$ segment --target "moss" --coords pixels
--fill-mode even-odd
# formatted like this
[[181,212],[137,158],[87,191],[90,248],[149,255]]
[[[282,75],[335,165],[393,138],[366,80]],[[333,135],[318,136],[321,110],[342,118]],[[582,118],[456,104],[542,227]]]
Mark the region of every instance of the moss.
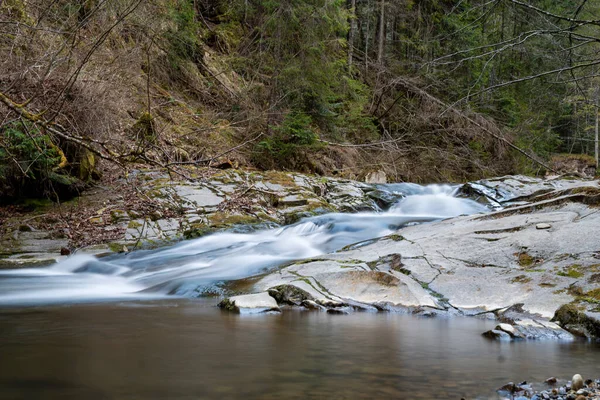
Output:
[[124,246],[121,244],[112,242],[114,243],[108,243],[108,247],[112,252],[117,253],[123,252],[123,250]]
[[402,235],[396,234],[392,234],[387,236],[388,240],[389,239],[397,242],[405,240],[405,239]]
[[541,283],[537,286],[551,288],[553,287],[556,287],[556,284],[543,282],[544,283]]
[[519,283],[523,284],[531,282],[532,279],[531,278],[526,276],[527,275],[520,275],[511,279],[511,283]]
[[218,212],[213,214],[208,217],[210,225],[217,226],[224,226],[240,224],[250,224],[258,222],[257,218],[249,215],[231,214],[222,212]]
[[590,303],[596,303],[596,304],[600,303],[600,288],[596,289],[594,289],[585,293],[582,297],[582,301],[583,300]]
[[552,320],[558,323],[565,329],[574,334],[591,338],[600,338],[600,322],[594,318],[587,315],[581,311],[582,306],[572,303],[561,306],[556,312]]
[[183,237],[188,240],[201,237],[209,234],[215,232],[215,229],[209,226],[202,224],[193,224],[187,229],[183,232]]
[[270,170],[272,171],[266,171],[263,175],[263,180],[268,181],[268,182],[285,186],[297,186],[292,176],[288,173],[280,171],[276,171]]
[[96,159],[95,154],[87,150],[86,150],[83,155],[80,161],[79,168],[79,179],[85,182],[89,182],[92,178],[93,175],[96,168]]
[[580,270],[582,265],[578,264],[574,264],[570,266],[565,270],[564,270],[557,272],[557,275],[567,277],[573,278],[575,279],[580,278],[584,275],[583,274]]
[[535,261],[535,260],[532,256],[525,252],[523,252],[518,254],[518,262],[521,267],[529,267],[533,265]]
[[235,302],[233,302],[228,298],[225,299],[218,303],[218,307],[219,307],[225,310],[235,312],[239,312],[239,308],[235,305]]
[[269,287],[268,294],[276,300],[279,305],[281,303],[299,306],[304,300],[313,300],[313,296],[311,296],[308,292],[293,285],[285,284],[270,288]]
[[128,228],[131,229],[135,229],[139,228],[143,226],[144,225],[138,222],[139,221],[131,220],[128,224]]
[[541,273],[546,271],[542,269],[541,269],[526,269],[525,271],[529,273]]

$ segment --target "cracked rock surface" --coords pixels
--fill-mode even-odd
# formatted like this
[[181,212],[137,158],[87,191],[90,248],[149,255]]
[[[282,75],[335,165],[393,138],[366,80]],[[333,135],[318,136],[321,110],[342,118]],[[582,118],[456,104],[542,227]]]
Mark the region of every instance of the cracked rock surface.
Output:
[[[291,285],[301,289],[320,301],[330,300],[350,304],[356,309],[372,307],[391,310],[408,310],[426,315],[457,314],[498,318],[503,322],[489,336],[505,340],[526,339],[548,339],[571,340],[574,335],[596,337],[600,296],[600,191],[596,181],[568,181],[551,184],[530,178],[518,180],[523,187],[531,183],[532,188],[519,187],[516,195],[509,195],[517,180],[510,178],[507,185],[494,184],[492,188],[503,195],[494,199],[512,203],[515,198],[526,199],[526,203],[520,203],[489,214],[457,217],[424,225],[408,226],[389,236],[315,259],[297,262],[265,276],[253,286],[253,290],[260,292],[279,285]],[[573,308],[564,321],[554,315],[563,304]]]

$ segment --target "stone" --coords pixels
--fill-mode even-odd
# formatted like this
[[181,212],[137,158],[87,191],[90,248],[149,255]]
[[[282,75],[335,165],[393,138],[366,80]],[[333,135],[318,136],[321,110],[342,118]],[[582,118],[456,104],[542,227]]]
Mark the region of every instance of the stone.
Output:
[[545,382],[550,385],[556,384],[557,383],[557,379],[555,377],[552,377],[548,378]]
[[313,310],[326,311],[326,308],[312,300],[305,300],[300,304],[304,307],[308,309]]
[[35,230],[31,225],[27,224],[21,224],[23,225],[19,225],[18,230],[21,232],[32,232]]
[[550,224],[546,223],[539,223],[537,224],[536,225],[536,229],[540,230],[544,230],[549,229],[552,227]]
[[104,221],[102,217],[93,217],[89,219],[89,222],[96,225],[103,225],[104,223]]
[[278,199],[277,204],[278,207],[291,207],[302,206],[308,204],[308,200],[296,194],[292,194],[294,195],[289,195]]
[[271,311],[280,311],[279,307],[275,299],[265,292],[261,293],[236,296],[225,299],[219,303],[219,307],[231,311],[241,313],[259,313]]
[[583,388],[584,382],[584,381],[581,375],[579,374],[575,374],[572,378],[571,388],[576,391]]
[[507,333],[501,330],[500,330],[495,329],[484,332],[482,335],[487,338],[492,339],[503,341],[508,341],[512,340],[512,337]]
[[376,171],[370,172],[366,175],[365,180],[366,183],[377,184],[383,184],[387,183],[387,177],[385,172],[381,170]]
[[269,295],[275,299],[278,304],[282,303],[287,304],[298,306],[303,305],[307,301],[313,301],[314,299],[312,295],[304,290],[297,287],[293,285],[278,285],[280,286],[273,287],[268,290]]

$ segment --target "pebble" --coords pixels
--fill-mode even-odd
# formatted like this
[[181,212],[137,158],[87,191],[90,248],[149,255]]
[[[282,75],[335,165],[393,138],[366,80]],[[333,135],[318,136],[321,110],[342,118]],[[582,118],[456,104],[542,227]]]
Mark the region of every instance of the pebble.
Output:
[[582,376],[578,374],[575,374],[572,379],[572,389],[576,391],[582,388],[583,388],[584,382]]
[[539,223],[536,225],[536,229],[541,230],[550,229],[551,227],[551,225],[547,223]]
[[[526,382],[522,382],[516,386],[512,381],[498,389],[501,394],[511,396],[516,400],[600,400],[600,380],[594,380],[588,379],[584,381],[580,374],[575,374],[570,381],[566,384],[539,391],[533,390],[532,385]],[[554,376],[545,380],[545,384],[552,385],[557,384],[557,380]]]

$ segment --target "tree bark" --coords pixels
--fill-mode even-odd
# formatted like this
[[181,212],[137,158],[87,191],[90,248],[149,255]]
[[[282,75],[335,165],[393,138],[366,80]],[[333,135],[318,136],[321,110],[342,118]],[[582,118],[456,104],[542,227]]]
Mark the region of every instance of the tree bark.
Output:
[[380,10],[379,21],[378,44],[378,48],[377,61],[379,65],[383,65],[383,54],[384,50],[385,32],[385,4],[384,0],[380,0]]
[[594,157],[596,160],[596,169],[598,169],[598,106],[600,103],[599,94],[600,88],[596,88],[596,107],[594,107],[594,113],[596,117],[594,120],[595,120],[594,129]]
[[356,29],[356,0],[351,0],[350,7],[350,26],[348,38],[348,66],[350,72],[351,70],[353,62],[354,41]]

